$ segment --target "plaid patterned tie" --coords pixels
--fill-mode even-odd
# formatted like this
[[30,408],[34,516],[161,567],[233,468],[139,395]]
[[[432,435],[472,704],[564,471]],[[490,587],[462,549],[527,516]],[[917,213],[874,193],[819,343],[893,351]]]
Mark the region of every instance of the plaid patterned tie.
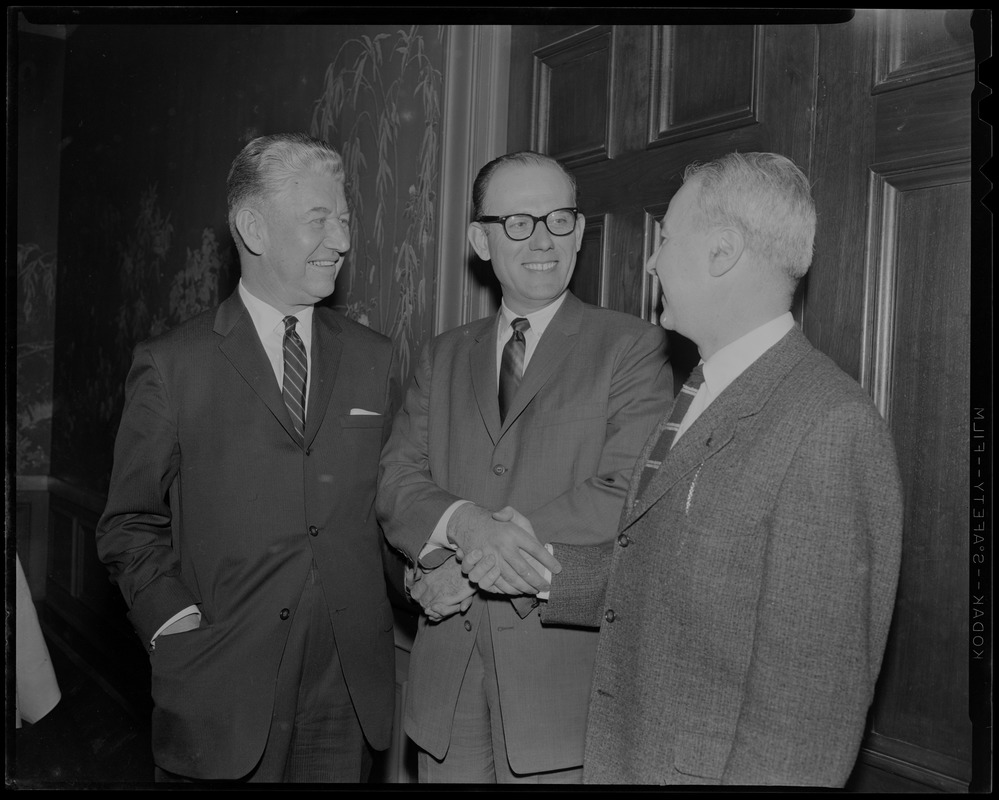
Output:
[[297,317],[289,316],[284,318],[285,330],[283,345],[284,364],[283,387],[283,397],[292,419],[300,444],[304,444],[305,398],[305,390],[307,379],[307,354],[301,338],[295,329],[297,321]]
[[524,332],[530,328],[530,322],[525,318],[516,318],[512,323],[513,332],[503,351],[499,380],[499,406],[501,423],[503,421],[515,395],[523,374],[523,366],[526,344]]
[[671,447],[677,432],[690,406],[693,399],[704,380],[703,369],[703,363],[699,363],[691,373],[676,399],[669,418],[665,425],[661,429],[660,436],[649,455],[642,470],[639,481],[639,487],[635,497],[639,496],[645,489],[660,467]]

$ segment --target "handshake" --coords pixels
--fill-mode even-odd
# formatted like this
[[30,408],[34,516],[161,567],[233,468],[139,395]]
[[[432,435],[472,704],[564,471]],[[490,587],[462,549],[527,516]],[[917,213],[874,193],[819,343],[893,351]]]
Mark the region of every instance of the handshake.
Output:
[[447,537],[457,548],[454,556],[432,571],[419,568],[407,568],[406,583],[410,597],[420,603],[429,620],[436,623],[453,614],[466,612],[477,590],[509,595],[535,595],[550,588],[544,571],[554,574],[561,570],[560,564],[537,539],[529,520],[510,506],[494,512],[467,502],[455,511],[448,524]]

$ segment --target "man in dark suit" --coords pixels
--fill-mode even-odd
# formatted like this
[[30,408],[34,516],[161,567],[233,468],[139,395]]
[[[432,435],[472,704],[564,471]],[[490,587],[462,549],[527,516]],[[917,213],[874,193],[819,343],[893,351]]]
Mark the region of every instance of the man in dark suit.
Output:
[[[902,498],[895,452],[887,427],[865,391],[801,335],[789,311],[796,285],[811,263],[816,217],[807,179],[790,160],[770,153],[746,153],[687,168],[684,183],[669,205],[648,270],[658,276],[663,294],[662,324],[696,342],[702,358],[669,415],[662,420],[640,455],[617,538],[608,546],[580,548],[548,536],[560,565],[540,614],[544,623],[601,627],[589,710],[584,781],[596,783],[844,785],[850,773],[862,738],[889,628],[900,562]],[[462,567],[483,588],[500,570],[478,551],[469,553]]]
[[153,701],[152,741],[158,780],[201,779],[264,782],[365,781],[371,764],[371,750],[389,746],[394,703],[393,624],[386,590],[382,541],[373,510],[378,457],[388,430],[392,352],[390,340],[316,303],[330,295],[350,241],[342,159],[323,142],[301,135],[276,135],[251,140],[233,162],[228,178],[228,216],[243,271],[238,289],[219,306],[136,348],[116,449],[108,503],[97,529],[97,551],[124,595],[132,624],[150,652]]
[[533,597],[517,598],[525,603],[474,593],[453,557],[434,565],[459,547],[486,546],[502,564],[504,586],[533,596],[542,579],[520,554],[521,547],[557,569],[535,536],[495,515],[509,505],[524,511],[540,536],[585,544],[604,542],[614,535],[637,452],[669,401],[671,381],[662,329],[632,316],[584,304],[567,291],[586,221],[576,209],[575,181],[556,160],[529,151],[500,157],[482,168],[473,187],[474,217],[468,236],[478,256],[490,262],[504,292],[499,313],[440,335],[424,351],[382,457],[377,507],[388,540],[420,568],[412,593],[429,612],[421,621],[412,652],[403,718],[406,732],[420,747],[421,782],[513,783],[578,782],[581,777],[586,710],[597,636],[593,630],[542,628]]

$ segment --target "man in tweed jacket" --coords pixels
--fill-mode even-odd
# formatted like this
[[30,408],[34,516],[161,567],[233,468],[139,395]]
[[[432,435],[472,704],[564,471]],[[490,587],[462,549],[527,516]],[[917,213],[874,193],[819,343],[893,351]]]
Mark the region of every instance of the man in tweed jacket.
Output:
[[[663,292],[662,325],[692,339],[700,349],[704,378],[668,447],[653,452],[668,420],[659,424],[639,458],[615,542],[600,547],[550,546],[562,567],[540,612],[544,624],[601,627],[585,743],[584,780],[591,783],[844,785],[850,774],[861,742],[891,619],[900,560],[902,501],[896,457],[887,427],[863,389],[806,341],[788,312],[795,287],[811,262],[816,217],[806,177],[789,161],[778,155],[749,153],[689,167],[661,225],[661,240],[647,267],[659,277]],[[489,559],[471,551],[462,567],[481,588],[490,585],[496,571]]]

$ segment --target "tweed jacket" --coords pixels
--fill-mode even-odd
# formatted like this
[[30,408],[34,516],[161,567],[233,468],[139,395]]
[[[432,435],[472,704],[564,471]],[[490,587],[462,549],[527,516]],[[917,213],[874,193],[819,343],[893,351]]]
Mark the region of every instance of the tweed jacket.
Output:
[[[382,539],[373,511],[378,458],[390,424],[391,341],[327,308],[314,308],[312,362],[304,447],[298,442],[271,365],[238,292],[219,306],[138,347],[128,379],[107,506],[96,531],[98,553],[123,593],[132,623],[146,647],[160,626],[183,608],[196,603],[203,614],[200,629],[158,637],[151,656],[153,702],[152,745],[157,766],[194,778],[236,779],[253,768],[263,751],[273,711],[276,678],[303,585],[314,562],[319,571],[348,688],[365,735],[376,749],[389,746],[394,704],[393,620],[385,586]],[[357,416],[356,408],[376,413]]]
[[[415,563],[437,522],[452,503],[462,498],[495,510],[509,504],[529,517],[538,538],[593,544],[614,536],[636,455],[672,396],[663,330],[632,316],[588,305],[569,294],[542,336],[503,425],[499,419],[496,370],[496,316],[443,333],[426,347],[383,454],[377,508],[388,541]],[[456,700],[479,626],[490,623],[504,729],[511,768],[518,774],[569,768],[582,764],[586,711],[597,635],[592,629],[542,629],[536,610],[522,617],[507,598],[479,595],[467,613],[431,625],[422,617],[411,656],[403,721],[407,734],[438,759],[447,752]]]
[[[590,783],[843,785],[851,772],[862,738],[891,620],[899,567],[902,526],[902,496],[895,452],[887,427],[865,392],[794,328],[719,395],[676,444],[645,491],[628,499],[616,542],[602,548],[553,547],[564,571],[553,578],[549,601],[540,609],[543,623],[601,626],[586,740],[584,780]],[[659,433],[656,429],[638,460],[643,463]]]

